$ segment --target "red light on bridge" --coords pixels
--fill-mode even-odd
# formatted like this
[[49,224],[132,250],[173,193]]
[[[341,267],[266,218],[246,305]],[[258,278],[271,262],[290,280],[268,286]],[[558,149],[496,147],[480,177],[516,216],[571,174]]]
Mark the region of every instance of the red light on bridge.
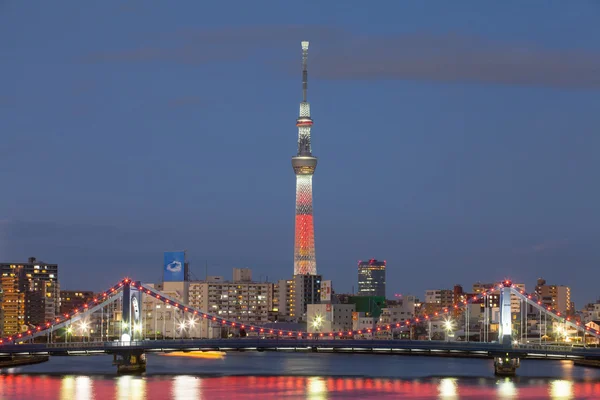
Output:
[[166,298],[165,303],[167,303],[168,305],[169,301],[168,298],[167,300]]
[[224,320],[223,319],[222,324],[226,324],[228,322]]
[[175,302],[174,307],[178,307],[180,306],[176,303]]
[[283,332],[280,331],[279,334],[280,336],[283,335]]
[[358,334],[362,334],[362,330],[361,332],[359,329]]
[[30,329],[29,331],[28,329],[27,334],[30,335],[31,333]]
[[245,325],[241,325],[241,329],[244,329],[245,327]]
[[349,330],[348,335],[352,335],[353,333],[354,332],[350,331]]
[[292,332],[288,332],[288,336],[292,336]]
[[342,336],[342,332],[340,332],[339,331],[338,336]]
[[186,308],[185,306],[184,311],[187,312],[188,310],[187,306]]
[[213,317],[212,320],[215,321],[218,319],[215,317]]
[[252,326],[251,325],[250,330],[254,331],[254,326]]

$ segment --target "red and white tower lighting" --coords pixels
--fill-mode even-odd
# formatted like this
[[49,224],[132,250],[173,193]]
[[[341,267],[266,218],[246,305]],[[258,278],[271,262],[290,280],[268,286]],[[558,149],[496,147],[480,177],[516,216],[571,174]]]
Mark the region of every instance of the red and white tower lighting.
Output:
[[317,158],[311,154],[311,129],[313,122],[310,116],[310,106],[307,100],[307,62],[309,41],[302,41],[302,61],[303,73],[302,78],[303,100],[300,104],[300,110],[296,125],[298,129],[298,155],[292,158],[292,164],[296,177],[296,208],[294,262],[294,275],[317,275],[316,265],[312,197],[312,179],[317,163]]

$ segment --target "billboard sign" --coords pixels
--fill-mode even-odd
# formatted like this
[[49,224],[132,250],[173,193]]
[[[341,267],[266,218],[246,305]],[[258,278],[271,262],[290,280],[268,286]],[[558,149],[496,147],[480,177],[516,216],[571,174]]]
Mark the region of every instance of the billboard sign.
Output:
[[327,302],[331,301],[331,290],[332,286],[331,284],[331,280],[323,280],[325,281],[321,281],[320,296],[320,301],[323,302]]
[[185,252],[164,252],[164,259],[163,282],[181,282],[185,280]]

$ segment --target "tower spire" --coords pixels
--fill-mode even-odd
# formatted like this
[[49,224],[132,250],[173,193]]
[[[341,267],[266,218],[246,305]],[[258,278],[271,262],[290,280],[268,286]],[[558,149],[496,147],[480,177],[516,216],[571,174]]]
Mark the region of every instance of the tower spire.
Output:
[[303,76],[302,74],[303,80],[302,84],[303,94],[303,102],[307,102],[307,79],[308,81],[307,74],[308,76],[307,70],[307,66],[308,52],[309,42],[307,41],[303,41],[301,42],[302,48],[302,56]]

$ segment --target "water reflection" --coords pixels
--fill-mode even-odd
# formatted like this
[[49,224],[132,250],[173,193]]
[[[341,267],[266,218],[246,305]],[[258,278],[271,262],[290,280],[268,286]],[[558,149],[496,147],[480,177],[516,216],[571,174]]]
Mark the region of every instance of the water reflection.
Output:
[[116,396],[117,400],[141,400],[146,399],[146,381],[143,377],[127,376],[121,376],[116,379]]
[[317,377],[308,378],[307,385],[307,398],[314,400],[326,399],[328,390],[325,380],[321,378]]
[[573,383],[569,381],[563,380],[557,380],[550,383],[550,394],[552,399],[569,399],[573,398],[574,394],[573,387]]
[[123,376],[100,376],[0,375],[0,398],[9,400],[35,397],[37,399],[117,399],[122,400],[161,399],[210,399],[214,398],[251,399],[303,398],[312,400],[333,398],[354,399],[383,399],[402,398],[407,399],[436,398],[447,399],[470,398],[514,398],[593,399],[600,398],[600,381],[577,381],[518,378],[514,379],[478,378],[425,378],[406,380],[388,378],[334,377],[238,376],[212,377],[200,377],[187,375],[171,376],[145,376],[141,377]]
[[189,376],[178,376],[174,378],[172,396],[173,399],[176,400],[199,399],[201,394],[200,387],[201,379],[197,377]]
[[509,378],[505,378],[504,381],[502,381],[498,382],[498,397],[503,399],[508,398],[512,398],[516,397],[517,393],[517,389],[513,381]]
[[441,380],[439,386],[439,394],[440,398],[447,399],[456,399],[458,395],[458,388],[457,383],[455,378],[445,378]]

